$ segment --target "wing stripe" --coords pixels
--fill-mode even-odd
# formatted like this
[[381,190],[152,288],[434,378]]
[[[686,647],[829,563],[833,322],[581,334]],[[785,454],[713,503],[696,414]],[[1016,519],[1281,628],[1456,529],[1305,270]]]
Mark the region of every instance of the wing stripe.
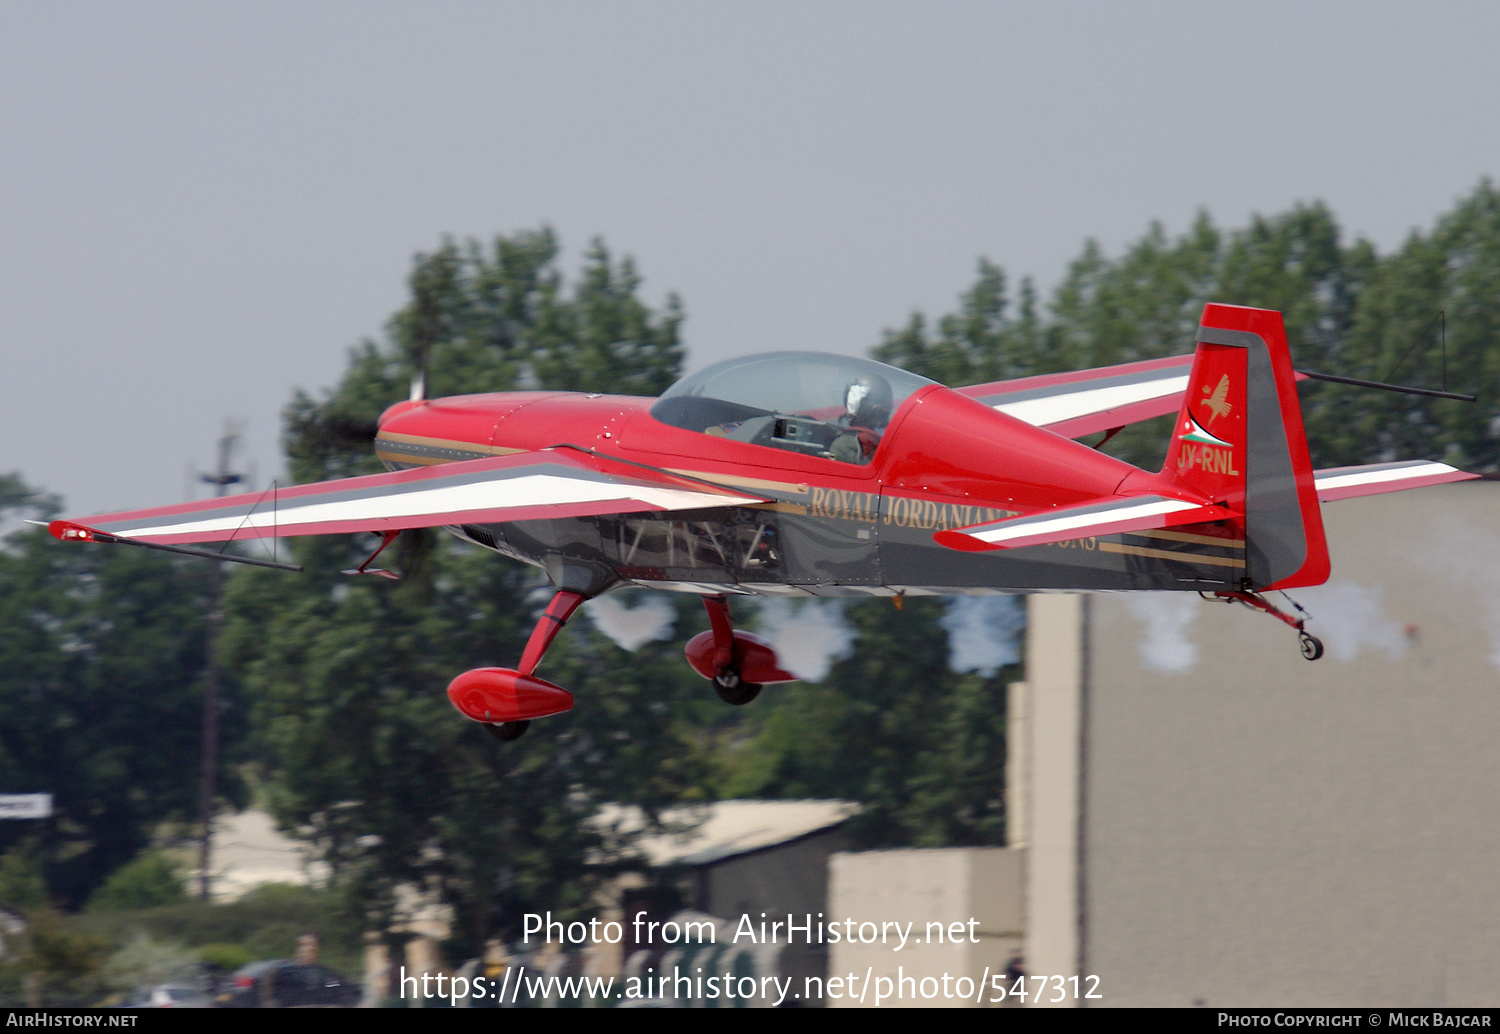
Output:
[[1315,485],[1319,500],[1324,502],[1345,498],[1396,491],[1478,477],[1440,462],[1421,460],[1328,469],[1315,472]]
[[[525,466],[498,463],[494,460],[481,460],[482,467],[447,464],[438,467],[295,486],[257,496],[254,511],[264,510],[269,518],[274,505],[278,515],[288,514],[309,501],[359,502],[424,493],[436,486],[500,485],[524,475],[547,474],[619,485],[619,480],[585,469],[554,461],[544,461]],[[106,518],[80,518],[80,522],[106,530],[123,532],[124,526],[146,527],[152,521],[168,516],[205,520],[218,516],[245,519],[247,496],[243,496],[116,514]]]
[[967,530],[967,534],[988,543],[1001,544],[1020,539],[1090,528],[1106,522],[1111,524],[1147,518],[1200,508],[1200,504],[1183,500],[1158,497],[1141,497],[1140,499],[1069,510],[1066,514],[1050,518],[1045,514],[1007,520],[983,529]]
[[423,487],[394,494],[357,493],[349,497],[280,506],[274,514],[269,508],[247,515],[240,513],[118,529],[119,533],[141,537],[209,534],[244,527],[245,531],[293,531],[300,526],[352,520],[386,520],[400,523],[404,519],[442,516],[444,524],[464,513],[514,507],[549,506],[634,499],[652,509],[686,509],[756,500],[718,498],[702,493],[666,488],[624,485],[602,479],[529,473],[518,476],[475,483]]
[[1038,427],[1045,427],[1092,414],[1144,402],[1178,396],[1187,389],[1188,376],[1169,369],[1153,376],[1132,378],[1126,383],[1095,385],[1064,394],[1032,392],[1025,393],[1028,397],[992,403],[993,408]]
[[1222,521],[1234,516],[1226,507],[1207,502],[1155,495],[1121,497],[934,533],[933,539],[941,545],[963,551],[982,551],[1005,548],[1021,548],[1079,539],[1138,532],[1166,527]]
[[977,400],[992,404],[1007,396],[1030,397],[1034,394],[1056,394],[1065,392],[1069,386],[1085,387],[1129,382],[1138,378],[1160,376],[1175,370],[1187,373],[1193,361],[1193,353],[1152,360],[1146,360],[1097,368],[1036,375],[957,388],[959,392]]
[[119,536],[175,543],[273,535],[300,535],[597,515],[614,512],[697,509],[760,504],[764,498],[706,483],[701,486],[675,474],[594,455],[552,452],[489,458],[298,486],[272,494],[262,493],[77,519],[75,523]]

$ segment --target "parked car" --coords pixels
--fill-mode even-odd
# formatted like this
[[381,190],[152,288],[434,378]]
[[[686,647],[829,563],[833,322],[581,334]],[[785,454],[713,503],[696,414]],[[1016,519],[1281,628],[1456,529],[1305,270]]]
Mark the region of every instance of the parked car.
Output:
[[224,980],[216,996],[216,1003],[222,1007],[351,1007],[358,1005],[363,995],[360,983],[349,981],[336,971],[317,963],[306,964],[288,960],[262,960],[242,967]]

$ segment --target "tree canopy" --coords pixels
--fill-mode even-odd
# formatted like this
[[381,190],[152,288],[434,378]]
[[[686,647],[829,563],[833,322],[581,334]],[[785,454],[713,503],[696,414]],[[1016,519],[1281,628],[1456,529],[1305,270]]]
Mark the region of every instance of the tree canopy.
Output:
[[[40,823],[17,821],[0,824],[0,855],[33,837],[50,894],[64,905],[76,906],[113,871],[149,843],[159,822],[193,817],[200,747],[201,681],[204,659],[206,570],[202,565],[134,549],[62,548],[40,527],[12,531],[0,547],[0,784],[9,792],[53,793],[55,817]],[[57,501],[30,489],[13,476],[0,477],[0,519],[50,517]],[[229,800],[242,800],[243,785],[226,769],[221,781]],[[245,724],[233,691],[227,696],[231,723]]]

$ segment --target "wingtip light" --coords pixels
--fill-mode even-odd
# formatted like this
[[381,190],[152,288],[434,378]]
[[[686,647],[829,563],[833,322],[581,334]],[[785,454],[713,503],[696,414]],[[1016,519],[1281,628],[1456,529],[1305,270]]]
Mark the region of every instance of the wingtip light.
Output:
[[49,533],[60,540],[69,541],[91,541],[96,540],[96,532],[88,527],[64,520],[54,520],[47,525]]

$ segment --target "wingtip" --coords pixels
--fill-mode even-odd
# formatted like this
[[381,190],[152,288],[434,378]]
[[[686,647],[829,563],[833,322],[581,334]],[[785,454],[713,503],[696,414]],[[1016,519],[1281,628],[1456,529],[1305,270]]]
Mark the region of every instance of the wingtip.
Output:
[[46,527],[52,536],[63,541],[95,541],[98,533],[92,528],[70,521],[58,519],[47,523]]

